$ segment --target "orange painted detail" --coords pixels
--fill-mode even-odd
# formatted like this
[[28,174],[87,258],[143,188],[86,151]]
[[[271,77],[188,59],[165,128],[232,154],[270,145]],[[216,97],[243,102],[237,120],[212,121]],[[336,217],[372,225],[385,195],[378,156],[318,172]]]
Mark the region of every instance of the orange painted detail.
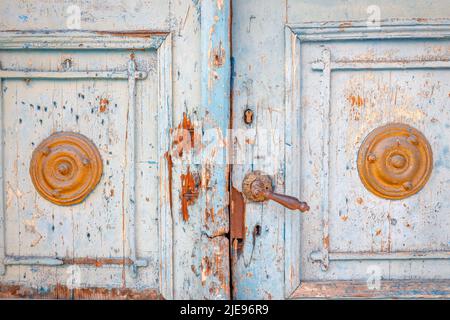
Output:
[[30,164],[30,173],[31,179],[36,189],[41,196],[53,203],[65,206],[77,204],[83,201],[96,186],[99,183],[102,173],[103,166],[99,151],[93,143],[86,137],[80,134],[71,132],[58,132],[45,139],[33,152],[32,158]]
[[366,137],[361,146],[359,151],[357,164],[360,178],[365,187],[371,192],[380,197],[388,199],[402,199],[413,195],[422,189],[431,175],[433,162],[432,151],[431,147],[423,134],[416,129],[404,124],[388,124],[374,130]]
[[86,299],[105,300],[160,300],[165,299],[154,289],[149,289],[139,290],[124,288],[100,288],[96,287],[88,288],[77,288],[71,289],[66,286],[60,284],[46,288],[33,288],[20,285],[2,285],[0,287],[0,299],[12,299],[16,298],[25,299],[67,299],[82,300]]
[[188,206],[192,205],[199,196],[198,185],[198,181],[190,171],[189,166],[186,174],[181,174],[181,205],[183,220],[186,221],[189,219]]

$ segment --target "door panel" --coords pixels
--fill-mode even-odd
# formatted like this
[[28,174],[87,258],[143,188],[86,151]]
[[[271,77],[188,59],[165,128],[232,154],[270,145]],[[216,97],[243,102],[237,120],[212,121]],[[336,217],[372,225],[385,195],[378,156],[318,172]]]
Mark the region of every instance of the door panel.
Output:
[[[304,124],[301,131],[301,149],[310,151],[303,152],[300,161],[302,167],[301,178],[310,181],[303,188],[303,198],[310,199],[309,204],[321,214],[304,217],[301,231],[309,237],[302,237],[301,243],[303,260],[302,267],[305,281],[331,279],[349,280],[366,278],[368,269],[379,267],[386,279],[416,278],[445,279],[449,277],[448,244],[449,219],[446,213],[450,205],[445,196],[449,174],[445,164],[448,160],[448,112],[445,106],[448,101],[448,62],[449,44],[445,41],[407,41],[377,40],[375,49],[369,41],[359,42],[350,41],[330,43],[316,42],[302,46],[300,55],[302,70],[301,116]],[[430,179],[419,193],[402,200],[387,200],[370,193],[361,182],[356,165],[358,149],[369,131],[388,123],[405,123],[421,131],[430,143],[434,157],[434,167]],[[327,52],[331,53],[331,69],[315,75],[309,63]],[[364,56],[364,63],[350,70],[338,69],[337,60],[350,64]],[[322,250],[319,264],[315,261],[318,247]],[[393,65],[385,66],[389,61],[394,61]],[[433,66],[426,64],[432,60]],[[307,230],[319,230],[312,233]],[[317,185],[322,192],[317,192]],[[418,60],[422,65],[416,66]]]
[[[448,163],[448,80],[449,38],[448,22],[445,18],[445,1],[434,1],[433,6],[409,5],[405,2],[393,5],[384,1],[351,5],[325,1],[289,1],[284,4],[267,1],[255,3],[248,1],[234,5],[233,30],[235,69],[233,96],[233,126],[255,133],[245,140],[241,133],[235,135],[234,152],[240,159],[251,159],[244,164],[233,165],[233,188],[244,193],[243,180],[249,172],[261,170],[271,177],[275,192],[289,195],[308,202],[311,209],[305,214],[285,209],[273,201],[255,202],[246,199],[245,238],[240,245],[233,247],[233,285],[235,298],[379,297],[448,297],[450,285],[448,200],[445,195],[449,180]],[[431,177],[420,192],[401,200],[390,200],[376,196],[365,188],[359,177],[357,163],[359,148],[371,130],[389,123],[405,123],[421,131],[432,148],[433,166]],[[380,25],[372,25],[370,4],[381,10]],[[254,112],[254,121],[249,125],[242,120],[244,111],[249,108]]]
[[[224,136],[229,123],[229,76],[230,68],[229,1],[80,1],[72,5],[63,1],[2,1],[0,5],[0,57],[2,166],[0,197],[0,254],[0,297],[63,298],[132,298],[229,299],[229,269],[227,165],[216,165],[213,158],[208,166],[188,161],[190,153],[198,153],[202,144],[184,147],[184,157],[179,156],[178,132],[188,122],[192,133],[218,127]],[[34,188],[28,171],[33,150],[49,135],[61,130],[78,132],[89,138],[99,150],[104,166],[100,182],[84,201],[77,205],[63,207],[43,199]],[[201,177],[196,186],[195,198],[184,207],[192,190],[185,190],[186,177]],[[135,64],[137,77],[129,76]]]
[[[5,282],[23,278],[34,286],[53,286],[67,280],[69,274],[73,274],[78,285],[84,287],[136,287],[159,288],[161,279],[159,264],[168,264],[162,259],[164,247],[158,236],[159,230],[164,231],[167,227],[158,225],[158,195],[150,186],[158,186],[159,151],[164,148],[158,142],[159,132],[167,132],[169,124],[158,124],[159,96],[167,95],[159,89],[161,67],[165,65],[157,51],[163,50],[170,38],[160,37],[157,47],[151,48],[148,41],[142,43],[149,50],[135,53],[123,50],[32,50],[5,50],[1,52],[2,101],[4,130],[3,137],[5,205],[3,229],[5,233],[5,257],[2,262],[6,265]],[[99,151],[103,165],[103,174],[98,185],[80,205],[60,206],[50,202],[39,195],[30,180],[30,162],[33,152],[41,142],[56,132],[70,132],[81,133],[89,139]],[[65,264],[60,269],[51,268],[55,264]],[[103,45],[107,48],[113,39],[109,38]],[[65,47],[71,40],[66,37]],[[73,168],[75,176],[78,167]]]

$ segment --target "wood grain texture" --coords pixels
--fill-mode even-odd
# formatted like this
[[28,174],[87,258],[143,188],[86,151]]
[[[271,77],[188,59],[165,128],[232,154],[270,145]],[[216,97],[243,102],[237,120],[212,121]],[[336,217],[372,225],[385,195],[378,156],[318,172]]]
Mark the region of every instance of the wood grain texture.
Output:
[[353,281],[317,282],[303,282],[297,290],[292,294],[291,299],[343,299],[347,298],[366,299],[446,299],[450,297],[450,283],[448,280],[440,281],[406,280],[400,282],[396,281],[388,281],[382,280],[380,290],[372,290],[367,288],[367,283],[363,282]]
[[[232,139],[233,155],[232,187],[241,192],[244,176],[250,171],[261,170],[272,178],[275,192],[285,193],[285,140],[284,130],[285,126],[284,58],[285,42],[284,38],[285,12],[285,3],[277,1],[234,1],[233,6],[233,26],[232,30],[234,67],[233,86],[233,135]],[[284,260],[285,246],[285,208],[273,201],[256,203],[246,200],[246,235],[241,252],[233,252],[233,298],[238,299],[280,299],[284,298],[285,266]],[[253,123],[249,125],[243,122],[244,111],[249,108],[254,112]],[[290,186],[291,190],[298,187]]]
[[[441,174],[448,157],[445,152],[447,113],[441,107],[446,101],[447,86],[442,78],[447,71],[448,53],[448,20],[443,12],[425,8],[413,16],[404,13],[414,9],[406,4],[407,10],[400,13],[402,5],[379,2],[383,19],[379,28],[367,28],[366,4],[344,5],[328,1],[287,1],[283,3],[260,1],[235,4],[233,8],[233,45],[235,64],[233,96],[233,127],[246,129],[246,133],[235,134],[233,142],[233,156],[247,160],[246,165],[233,165],[232,184],[239,191],[246,172],[261,169],[262,158],[275,158],[276,151],[269,152],[261,146],[264,141],[257,134],[267,129],[280,128],[285,138],[277,143],[284,148],[280,177],[275,170],[270,173],[276,186],[284,183],[286,193],[311,203],[311,211],[300,218],[269,203],[259,204],[246,201],[246,222],[247,232],[243,251],[233,251],[233,293],[236,298],[277,298],[317,296],[340,296],[356,297],[360,293],[370,295],[366,280],[372,275],[368,272],[376,267],[381,271],[382,283],[390,283],[384,292],[379,291],[372,296],[402,297],[402,290],[392,290],[397,285],[411,288],[408,294],[414,295],[414,286],[420,287],[421,280],[431,290],[417,291],[416,297],[441,297],[439,280],[448,280],[448,244],[447,219],[444,213],[448,205],[439,190],[444,182],[439,177],[419,199],[403,203],[381,204],[360,189],[358,195],[345,196],[349,189],[361,187],[357,173],[345,174],[346,170],[351,171],[363,132],[389,121],[401,120],[421,128],[427,127],[441,158],[438,162]],[[359,282],[358,293],[332,291],[345,280]],[[255,121],[249,125],[243,123],[243,113],[248,108],[252,109]],[[265,110],[276,110],[281,104],[282,121],[273,115],[267,116]],[[307,20],[311,17],[309,8],[320,10],[311,16],[330,16],[326,19]],[[284,101],[271,89],[278,86],[284,89]],[[393,93],[399,80],[403,91],[401,97]],[[435,7],[444,6],[444,1],[430,1]],[[330,259],[328,272],[319,266],[327,265],[327,250]],[[329,59],[323,60],[324,49],[329,51]],[[274,255],[279,247],[284,249],[283,254]],[[316,284],[316,289],[302,290]],[[284,54],[284,62],[277,59]],[[432,99],[425,102],[432,91]],[[256,237],[254,230],[262,230]],[[352,88],[345,87],[346,80]],[[355,225],[365,225],[361,230]],[[278,79],[284,75],[284,83]],[[376,99],[368,105],[367,100]]]
[[[361,34],[361,22],[351,23],[345,30],[345,38],[354,37],[356,42],[338,42],[341,31],[333,30],[338,24],[331,23],[324,28],[319,24],[293,25],[291,30],[298,34],[301,56],[300,65],[303,71],[300,77],[302,84],[300,103],[303,121],[308,124],[302,127],[302,149],[310,151],[302,156],[302,180],[308,179],[303,197],[312,201],[313,215],[302,217],[301,258],[302,280],[311,285],[328,281],[328,287],[321,286],[326,295],[333,296],[334,280],[338,286],[341,280],[368,279],[371,270],[377,269],[380,277],[401,287],[405,283],[414,283],[413,279],[418,279],[440,288],[436,279],[448,279],[448,220],[445,211],[448,205],[440,190],[446,180],[447,171],[440,166],[441,161],[446,161],[447,138],[442,137],[446,134],[447,112],[440,107],[446,101],[447,85],[436,87],[436,83],[444,83],[442,76],[448,72],[445,62],[448,58],[448,28],[446,20],[417,22],[412,20],[385,24],[375,33]],[[435,159],[435,169],[439,170],[439,176],[435,175],[418,195],[399,201],[382,200],[370,194],[363,187],[355,170],[356,153],[364,137],[374,128],[390,122],[403,122],[426,131],[426,135],[439,159]],[[323,190],[323,178],[331,190],[326,211],[329,216],[328,237],[319,237],[326,230],[318,212],[324,212],[323,193],[316,190]],[[322,57],[323,49],[331,51],[330,82],[325,74],[327,63]],[[314,127],[323,127],[324,123],[329,121],[330,143],[323,140],[323,129],[315,132]],[[386,292],[379,291],[375,296],[402,296],[401,291],[391,292],[386,287]],[[328,271],[324,272],[318,268],[329,260],[324,252],[329,251],[330,265]],[[322,161],[324,147],[329,149],[329,160],[317,166]],[[332,101],[329,117],[322,117],[323,111],[329,105],[328,101]],[[373,50],[373,39],[378,39],[378,50]],[[319,63],[321,72],[310,72]],[[402,39],[401,45],[391,39]],[[330,40],[336,41],[334,45],[326,42]],[[433,90],[432,99],[427,98]],[[412,216],[405,212],[416,212]],[[361,284],[358,290],[364,291]]]

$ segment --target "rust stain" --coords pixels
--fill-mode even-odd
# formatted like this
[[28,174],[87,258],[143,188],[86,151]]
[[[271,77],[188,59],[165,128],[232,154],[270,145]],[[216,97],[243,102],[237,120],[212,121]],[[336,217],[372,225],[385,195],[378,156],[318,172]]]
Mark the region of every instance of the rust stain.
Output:
[[355,106],[362,107],[365,103],[365,99],[362,97],[358,95],[351,95],[347,98],[351,105],[351,106]]
[[102,98],[100,101],[100,105],[99,110],[102,114],[103,113],[107,110],[107,106],[109,105],[109,100],[105,98]]
[[225,64],[226,54],[225,50],[222,45],[222,42],[220,42],[218,47],[213,49],[212,56],[213,62],[213,66],[217,68],[218,67],[220,67]]
[[361,205],[362,203],[363,205],[364,200],[360,197],[359,196],[356,200],[357,204]]
[[375,233],[376,236],[380,236],[381,234],[381,229],[377,229]]
[[202,286],[205,286],[207,278],[211,275],[211,264],[210,260],[208,256],[204,256],[202,259],[201,266],[201,271],[202,269],[201,276],[201,280]]
[[146,38],[150,38],[153,36],[164,36],[167,34],[166,33],[158,31],[142,30],[135,30],[131,31],[95,31],[95,33],[103,35],[120,36],[125,37]]
[[329,247],[329,235],[327,235],[327,236],[323,238],[323,245],[325,249],[328,249]]
[[64,285],[59,284],[45,288],[33,288],[20,285],[6,285],[2,284],[0,287],[0,299],[65,299],[82,300],[86,299],[93,300],[163,300],[164,298],[154,289],[150,289],[138,290],[126,288],[102,288],[98,287],[84,288],[77,288],[71,289]]
[[393,298],[450,298],[450,282],[447,280],[432,281],[428,280],[383,280],[381,290],[373,290],[367,287],[367,281],[346,280],[348,281],[327,281],[315,282],[304,281],[289,298],[294,299],[306,298],[310,299],[315,298],[376,298],[380,299]]
[[210,187],[211,175],[211,165],[210,163],[206,163],[202,168],[202,173],[201,177],[202,177],[201,181],[201,185],[203,189],[207,189]]
[[210,218],[212,222],[215,222],[215,219],[214,208],[208,209],[207,207],[205,210],[205,219],[206,223]]
[[174,133],[173,145],[176,149],[176,154],[180,157],[182,157],[185,151],[187,152],[193,148],[195,144],[195,129],[193,124],[184,112],[182,122],[178,126]]
[[350,22],[343,22],[339,24],[339,28],[342,32],[345,28],[350,27],[352,26],[352,23]]
[[236,189],[237,188],[232,187],[231,192],[231,201],[230,224],[230,238],[233,243],[235,239],[242,244],[242,240],[244,240],[245,236],[245,210],[246,208],[244,200],[243,194]]
[[347,215],[343,215],[342,217],[341,215],[341,220],[345,222],[346,221],[348,220],[348,216]]
[[132,265],[133,263],[132,259],[127,258],[123,259],[124,258],[94,258],[83,257],[79,258],[67,258],[63,259],[64,264],[73,265],[92,265],[96,267],[101,267],[105,265]]
[[194,176],[190,171],[189,166],[186,174],[181,174],[181,199],[182,203],[181,208],[182,210],[183,220],[186,221],[189,219],[188,206],[192,205],[199,196],[198,185],[197,179]]
[[173,164],[172,157],[169,152],[166,152],[165,154],[165,158],[167,162],[168,173],[169,195],[169,202],[170,210],[172,211],[173,200],[172,193],[173,195],[172,188],[173,168]]

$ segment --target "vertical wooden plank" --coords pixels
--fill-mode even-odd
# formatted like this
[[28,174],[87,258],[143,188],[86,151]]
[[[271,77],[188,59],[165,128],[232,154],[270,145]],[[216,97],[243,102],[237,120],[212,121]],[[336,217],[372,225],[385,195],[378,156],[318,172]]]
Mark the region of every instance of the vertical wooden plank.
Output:
[[[285,27],[285,126],[285,164],[294,163],[297,159],[301,159],[300,138],[301,121],[300,110],[301,106],[300,97],[300,70],[299,45],[297,36],[289,27]],[[299,247],[301,238],[300,225],[301,218],[300,214],[292,214],[289,210],[285,210],[285,268],[284,272],[285,284],[284,289],[286,297],[290,296],[300,283],[300,252]],[[300,176],[301,169],[299,165],[295,166],[285,165],[285,188],[286,194],[301,198],[302,182]]]
[[[136,80],[135,76],[136,72],[136,64],[132,55],[128,63],[128,105],[126,122],[125,153],[125,162],[124,169],[125,174],[123,182],[123,189],[122,210],[124,222],[123,231],[124,240],[126,239],[123,250],[123,257],[124,259],[128,257],[134,262],[136,261],[135,221],[135,189],[136,173],[135,169],[136,159],[135,145],[136,131],[135,121],[136,115],[136,107],[135,103],[136,97]],[[132,275],[136,276],[137,270],[134,264],[131,266]]]
[[[284,193],[285,189],[285,110],[285,102],[286,94],[284,89],[285,81],[285,2],[251,0],[251,1],[233,1],[233,56],[234,60],[233,91],[233,129],[242,129],[234,132],[233,143],[238,155],[245,155],[245,161],[242,165],[237,163],[233,165],[232,179],[233,187],[242,191],[242,180],[248,172],[262,170],[272,178],[275,192]],[[246,201],[246,238],[242,249],[235,256],[233,263],[233,295],[235,299],[282,299],[285,295],[285,260],[285,215],[290,214],[298,215],[298,212],[288,212],[280,205],[271,201],[259,203]],[[243,113],[248,108],[254,111],[254,120],[250,125],[243,122]],[[242,139],[243,133],[250,139]]]
[[[3,133],[3,82],[0,77],[0,275],[5,275],[5,267],[4,263],[5,253],[5,221],[4,217],[5,215],[4,192],[4,163],[3,158],[4,160],[3,154],[4,150]],[[1,69],[1,63],[0,66]]]
[[172,114],[172,37],[170,33],[164,41],[158,50],[158,117],[158,129],[159,135],[158,144],[159,166],[159,239],[160,260],[159,263],[160,285],[160,291],[165,299],[174,299],[174,293],[173,273],[174,269],[173,262],[173,214],[172,209],[173,201],[171,193],[172,181],[171,171],[172,169],[172,161],[169,154],[167,153],[170,147],[170,129],[173,125]]
[[[203,196],[200,200],[200,212],[204,219],[202,228],[203,240],[200,245],[204,246],[201,263],[202,274],[203,296],[210,299],[226,299],[230,297],[229,241],[226,235],[229,229],[229,191],[229,165],[227,161],[228,145],[227,140],[230,121],[230,29],[231,1],[215,0],[202,0],[201,15],[201,115],[204,138],[209,140],[208,149],[203,150],[201,162],[203,177],[208,176],[208,183],[204,182]],[[207,152],[212,149],[216,152]]]
[[323,255],[321,265],[322,270],[326,271],[328,268],[329,228],[329,171],[330,165],[329,160],[330,138],[330,111],[331,103],[330,99],[331,73],[331,54],[329,50],[325,49],[322,53],[322,59],[324,66],[323,72],[322,99],[323,102],[322,107],[322,134],[323,138],[322,145],[322,164],[321,187],[322,200],[321,203],[322,225],[323,230],[322,245],[322,253]]

